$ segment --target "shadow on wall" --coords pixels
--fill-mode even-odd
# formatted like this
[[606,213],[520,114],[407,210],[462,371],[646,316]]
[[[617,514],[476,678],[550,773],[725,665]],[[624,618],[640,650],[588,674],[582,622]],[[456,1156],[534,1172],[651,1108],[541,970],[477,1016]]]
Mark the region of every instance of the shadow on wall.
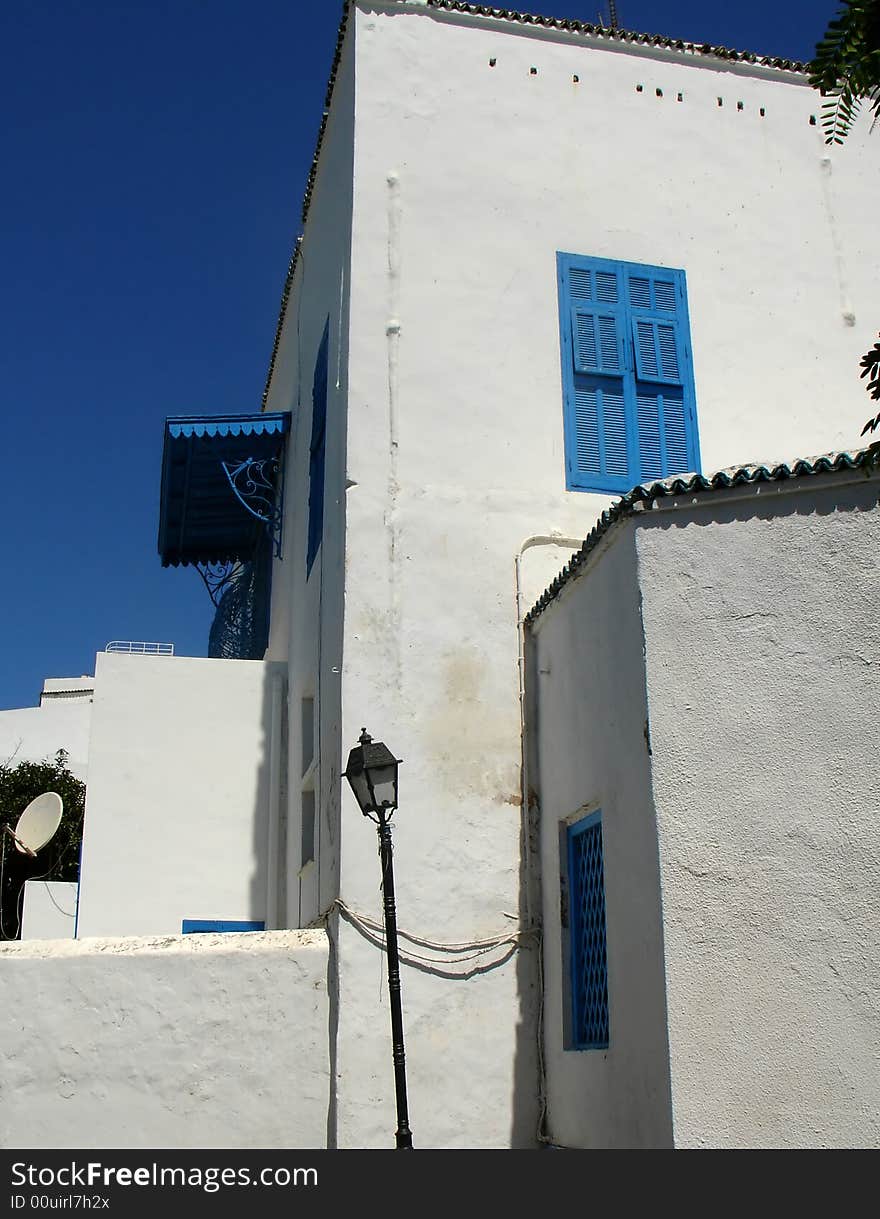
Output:
[[[537,723],[537,703],[530,707],[531,722],[523,724],[523,801],[521,823],[520,878],[519,914],[521,926],[534,925],[538,928],[528,951],[518,962],[517,976],[519,1007],[515,1069],[515,1097],[512,1136],[514,1147],[540,1146],[545,1135],[547,1105],[544,1073],[542,967],[543,940],[540,930],[542,901],[538,788]],[[524,690],[534,689],[536,678],[534,649],[525,648],[523,678]]]
[[[510,1147],[517,1149],[534,1149],[538,1146],[537,1135],[539,1108],[537,1090],[537,1013],[535,971],[538,942],[535,937],[517,932],[515,926],[510,933],[478,945],[444,946],[398,929],[398,944],[404,994],[407,988],[406,973],[411,970],[453,983],[479,983],[480,978],[502,968],[516,956],[516,974],[519,999],[517,1017],[513,1092],[511,1110]],[[364,940],[382,954],[384,976],[386,947],[383,924],[353,911],[340,900],[337,904],[338,917],[350,924]],[[480,992],[476,990],[465,994],[473,995],[475,1016],[478,1023],[485,1015]],[[331,954],[337,937],[335,914],[331,921]],[[461,1037],[469,1037],[468,1021],[461,1019]],[[405,1031],[409,1063],[413,1057],[409,1042],[411,1035]],[[411,1110],[414,1081],[410,1070],[409,1088]],[[524,926],[524,899],[520,901],[521,925]]]
[[[772,521],[790,516],[821,517],[848,512],[870,513],[879,506],[876,479],[864,483],[827,484],[816,487],[812,478],[804,476],[792,480],[746,485],[742,488],[706,495],[702,503],[692,505],[686,497],[681,497],[683,512],[662,510],[639,514],[640,528],[674,530],[690,526],[703,527],[748,520]],[[679,497],[667,496],[656,501],[660,509]]]
[[[543,1120],[543,1084],[540,1068],[542,1054],[538,1041],[541,1031],[539,1017],[541,999],[539,981],[541,942],[540,935],[536,933],[523,936],[516,962],[516,973],[518,1004],[514,1067],[514,1089],[510,1147],[517,1149],[533,1149],[539,1146]],[[519,880],[519,897],[518,906],[520,926],[529,927],[536,923],[534,893],[531,881],[530,851],[527,844],[534,840],[531,801],[523,810]]]
[[287,679],[280,665],[263,664],[261,731],[262,749],[254,769],[253,830],[253,866],[250,885],[250,919],[263,923],[266,930],[278,929],[286,922],[281,913],[285,908],[285,871],[287,820],[286,794],[287,786]]

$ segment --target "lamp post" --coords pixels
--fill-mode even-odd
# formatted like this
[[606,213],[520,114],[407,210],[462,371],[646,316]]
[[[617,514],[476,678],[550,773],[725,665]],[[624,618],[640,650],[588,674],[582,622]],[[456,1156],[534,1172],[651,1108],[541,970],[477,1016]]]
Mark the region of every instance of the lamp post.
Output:
[[382,742],[375,742],[363,728],[358,744],[350,753],[345,774],[363,814],[377,824],[381,866],[392,1033],[393,1057],[397,1111],[396,1149],[413,1149],[412,1134],[409,1127],[406,1084],[404,1042],[394,885],[392,836],[390,818],[398,804],[397,773],[399,762]]

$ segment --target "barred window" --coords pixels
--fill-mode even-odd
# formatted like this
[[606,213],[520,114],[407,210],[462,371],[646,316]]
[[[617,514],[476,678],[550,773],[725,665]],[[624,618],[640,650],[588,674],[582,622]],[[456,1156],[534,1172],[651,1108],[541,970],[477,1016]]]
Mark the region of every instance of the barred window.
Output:
[[570,939],[571,1049],[606,1048],[609,1043],[609,1012],[607,978],[606,932],[603,844],[601,812],[596,812],[567,828],[567,846]]

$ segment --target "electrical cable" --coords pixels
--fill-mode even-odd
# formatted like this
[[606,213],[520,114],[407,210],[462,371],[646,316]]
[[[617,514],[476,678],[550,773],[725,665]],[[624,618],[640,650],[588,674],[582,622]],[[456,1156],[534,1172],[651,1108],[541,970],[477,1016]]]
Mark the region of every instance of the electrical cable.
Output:
[[[398,927],[398,936],[420,946],[444,952],[455,953],[475,949],[490,948],[500,944],[515,941],[520,935],[537,933],[538,928],[520,928],[513,932],[502,933],[487,939],[470,941],[462,943],[442,943],[419,936]],[[354,919],[369,926],[374,930],[384,931],[384,924],[355,911],[340,898],[333,903]]]
[[[521,928],[489,938],[461,943],[441,943],[398,928],[398,936],[411,944],[456,957],[452,962],[441,957],[427,956],[407,948],[400,948],[400,960],[411,963],[421,963],[432,966],[445,965],[455,965],[479,959],[499,948],[508,948],[510,952],[522,946],[523,937],[539,935],[538,928]],[[367,935],[372,941],[382,943],[384,939],[384,924],[351,908],[341,899],[336,899],[332,905],[338,908],[349,921]]]
[[45,880],[63,861],[73,845],[73,841],[69,842],[62,852],[43,874],[25,878],[22,882],[15,900],[16,916],[16,926],[15,933],[11,936],[7,936],[2,917],[2,910],[3,876],[5,868],[6,848],[6,841],[7,835],[3,834],[2,860],[0,858],[0,933],[3,939],[16,940],[20,938],[23,910],[23,898],[26,884],[31,880],[36,881]]
[[544,1050],[544,981],[543,958],[543,937],[538,946],[538,954],[536,970],[537,980],[536,1051],[538,1074],[538,1111],[536,1133],[536,1140],[541,1144],[554,1145],[546,1133],[548,1112],[547,1097],[546,1064]]
[[47,896],[53,905],[59,913],[68,918],[75,918],[75,909],[72,911],[65,910],[59,903],[49,888],[49,883],[47,879],[43,881],[45,887]]
[[[7,937],[3,920],[3,904],[5,867],[7,844],[7,834],[0,829],[0,837],[2,837],[2,846],[0,846],[0,938],[6,940],[13,937]],[[3,829],[6,829],[5,822]]]

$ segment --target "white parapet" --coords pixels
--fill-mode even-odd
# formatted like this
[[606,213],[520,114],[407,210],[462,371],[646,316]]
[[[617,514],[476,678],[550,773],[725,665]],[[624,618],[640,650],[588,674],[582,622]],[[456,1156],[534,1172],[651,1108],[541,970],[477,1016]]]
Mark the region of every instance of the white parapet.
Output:
[[329,940],[321,930],[244,934],[21,942],[0,945],[3,980],[0,1015],[4,1029],[0,1145],[7,1148],[320,1148],[325,1144],[329,1089],[327,961]]

